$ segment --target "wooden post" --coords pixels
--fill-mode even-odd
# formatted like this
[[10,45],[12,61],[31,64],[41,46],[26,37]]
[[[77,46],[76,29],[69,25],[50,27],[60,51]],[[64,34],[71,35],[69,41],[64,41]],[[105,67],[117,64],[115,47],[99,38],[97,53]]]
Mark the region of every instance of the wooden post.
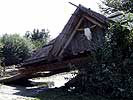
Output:
[[60,57],[69,44],[76,33],[76,32],[84,18],[82,17],[79,21],[76,27],[72,33],[70,37],[63,48],[62,49],[60,53],[59,54]]

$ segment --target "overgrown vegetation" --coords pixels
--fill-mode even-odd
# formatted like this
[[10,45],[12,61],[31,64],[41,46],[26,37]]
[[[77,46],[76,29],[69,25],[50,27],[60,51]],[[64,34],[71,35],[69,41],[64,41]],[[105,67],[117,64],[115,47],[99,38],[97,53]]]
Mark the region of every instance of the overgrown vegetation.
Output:
[[75,94],[68,92],[64,91],[64,89],[59,88],[61,89],[55,88],[57,89],[50,89],[45,91],[45,92],[39,94],[39,96],[38,94],[36,98],[39,98],[36,100],[109,100],[105,98],[104,98],[100,96],[93,96],[91,95],[89,96],[85,94]]
[[133,0],[100,0],[102,1],[102,5],[100,5],[101,11],[105,13],[105,14],[109,14],[119,11],[129,12],[128,13],[130,12],[131,13],[133,13]]
[[[44,29],[41,31],[34,29],[33,33],[31,32],[26,32],[25,36],[21,36],[18,34],[5,34],[0,37],[0,63],[1,67],[0,68],[0,72],[4,72],[5,68],[5,66],[8,66],[15,65],[19,64],[29,57],[30,57],[34,50],[35,50],[41,47],[46,44],[49,40],[50,36],[49,37],[49,32]],[[2,76],[2,73],[1,74]]]
[[2,45],[0,48],[1,55],[1,59],[2,63],[1,61],[2,66],[8,66],[18,64],[24,60],[25,59],[26,59],[31,55],[33,46],[30,41],[22,37],[17,34],[10,35],[6,34],[4,35],[0,38],[0,42]]
[[[78,67],[80,72],[78,76],[78,80],[77,78],[74,83],[69,86],[68,90],[71,90],[71,92],[78,93],[86,93],[96,95],[100,95],[104,97],[115,99],[133,99],[133,77],[132,75],[133,71],[131,70],[130,69],[133,63],[133,28],[131,24],[132,20],[131,20],[133,16],[129,16],[129,17],[123,20],[111,23],[110,24],[108,28],[108,32],[106,32],[105,37],[105,41],[104,46],[103,48],[99,48],[95,51],[91,53],[91,63],[89,63]],[[119,5],[115,2],[122,1],[120,0],[115,0],[117,1],[111,0],[105,0],[104,4],[105,3],[108,7],[113,7],[108,11],[113,12],[112,9],[118,8],[122,8],[121,7],[120,5],[122,5],[124,4],[122,3],[127,1],[119,2],[121,4]],[[125,7],[121,9],[122,11],[132,12],[132,7],[130,11],[127,6],[127,11]],[[133,2],[132,2],[128,4],[130,6]],[[120,9],[116,9],[119,10],[121,10]],[[123,17],[125,17],[124,14]]]

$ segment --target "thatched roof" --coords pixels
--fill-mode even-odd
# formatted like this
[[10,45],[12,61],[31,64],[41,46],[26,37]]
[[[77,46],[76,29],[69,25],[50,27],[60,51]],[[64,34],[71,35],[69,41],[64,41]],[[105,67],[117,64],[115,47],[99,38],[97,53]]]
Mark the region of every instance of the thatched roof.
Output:
[[[25,60],[22,64],[22,66],[29,66],[36,63],[37,65],[37,63],[41,64],[41,62],[45,62],[47,63],[58,59],[61,58],[77,55],[80,53],[83,53],[87,51],[91,51],[96,49],[97,47],[102,45],[103,40],[100,39],[99,41],[98,37],[103,38],[103,32],[105,29],[106,28],[108,19],[104,16],[96,12],[86,8],[80,5],[79,5],[75,11],[72,15],[62,31],[58,36],[58,37],[53,40],[46,45],[45,45],[41,48],[36,51],[29,59]],[[92,25],[96,25],[97,29],[96,27],[95,30],[91,30],[94,32],[92,32],[94,39],[93,37],[92,41],[88,40],[85,36],[81,31],[76,31],[80,28],[81,28],[85,27],[84,23],[88,23],[86,24],[91,27]],[[96,36],[97,35],[99,36]]]

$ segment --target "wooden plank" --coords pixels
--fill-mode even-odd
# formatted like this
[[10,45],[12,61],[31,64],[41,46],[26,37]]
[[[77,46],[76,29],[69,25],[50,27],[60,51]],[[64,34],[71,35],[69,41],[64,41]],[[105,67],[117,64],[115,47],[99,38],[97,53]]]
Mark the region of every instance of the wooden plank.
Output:
[[[81,29],[77,29],[77,31],[84,31],[84,28],[79,28]],[[93,25],[89,28],[92,29],[96,27],[96,25]]]
[[79,21],[77,25],[71,35],[62,49],[59,54],[60,57],[62,54],[69,44],[76,33],[77,30],[84,18],[82,17]]
[[70,4],[76,7],[80,7],[76,5],[71,2],[67,2]]
[[40,73],[30,74],[26,77],[27,79],[39,77],[47,77],[57,74],[65,72],[69,72],[70,70],[70,68],[63,68],[65,69],[60,69],[52,71],[49,73]]
[[76,10],[73,15],[72,15],[67,23],[63,29],[60,35],[59,36],[56,40],[52,49],[51,50],[49,55],[53,54],[51,55],[57,56],[59,52],[64,44],[64,42],[65,44],[67,39],[65,38],[68,37],[69,33],[71,33],[71,32],[73,28],[73,26],[74,28],[76,24],[75,21],[76,23],[79,17],[77,16],[77,12],[79,12],[79,9],[76,9]]
[[26,77],[25,75],[21,74],[16,74],[16,75],[9,77],[4,78],[0,78],[0,83],[6,83],[17,80],[21,78]]
[[25,74],[29,74],[36,73],[42,71],[53,71],[66,68],[69,68],[68,64],[71,63],[77,65],[75,64],[80,64],[81,62],[85,62],[89,60],[89,58],[87,57],[78,57],[80,58],[75,58],[66,60],[61,62],[57,62],[50,64],[46,64],[39,66],[35,66],[31,68],[31,66],[27,67],[23,69],[21,69],[20,68],[19,73]]
[[85,15],[84,14],[84,18],[85,18],[89,21],[98,26],[101,28],[103,28],[103,26],[98,22],[89,17]]
[[[34,66],[34,68],[29,68],[31,67],[27,68],[20,68],[19,70],[19,74],[17,74],[13,76],[5,78],[0,78],[0,83],[7,83],[14,82],[21,79],[28,79],[41,76],[46,77],[56,74],[69,71],[72,70],[73,70],[69,64],[76,65],[76,64],[78,65],[89,61],[89,58],[87,57],[82,57],[80,58],[76,58],[71,60],[67,60],[62,62],[58,62],[53,64],[49,64],[45,65],[47,64],[40,66]],[[48,71],[49,69],[51,73],[45,74],[41,74],[37,72],[39,72]]]

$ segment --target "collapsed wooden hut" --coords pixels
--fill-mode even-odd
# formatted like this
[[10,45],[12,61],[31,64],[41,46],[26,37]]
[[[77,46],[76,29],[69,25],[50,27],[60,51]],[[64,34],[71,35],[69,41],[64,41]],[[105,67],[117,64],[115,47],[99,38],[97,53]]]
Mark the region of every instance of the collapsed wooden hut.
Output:
[[49,71],[54,74],[57,72],[60,72],[70,70],[70,65],[74,64],[75,65],[86,62],[86,59],[88,62],[88,56],[90,53],[98,48],[103,46],[104,38],[104,34],[107,28],[108,19],[104,16],[90,9],[88,9],[81,5],[80,4],[72,15],[62,31],[58,36],[46,45],[36,51],[29,59],[25,60],[22,64],[22,68],[24,68],[23,73],[28,74],[32,74],[38,72],[45,71]]

